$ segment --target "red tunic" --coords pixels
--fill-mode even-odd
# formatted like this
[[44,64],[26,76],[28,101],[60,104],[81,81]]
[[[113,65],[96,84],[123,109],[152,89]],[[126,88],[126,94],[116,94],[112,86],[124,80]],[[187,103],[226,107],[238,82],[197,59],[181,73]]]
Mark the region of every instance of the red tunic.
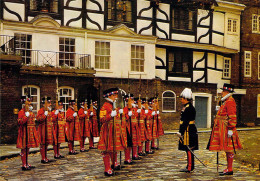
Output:
[[84,137],[90,137],[90,131],[89,127],[90,125],[89,116],[88,112],[87,114],[84,114],[84,108],[80,108],[78,112],[79,119],[80,123],[80,136],[83,137],[83,129],[84,131]]
[[35,117],[33,113],[31,111],[29,117],[26,117],[24,108],[20,110],[18,114],[18,124],[19,126],[18,131],[17,146],[15,147],[19,148],[24,149],[26,148],[26,122],[27,124],[27,148],[33,148],[38,147],[39,145],[38,135],[36,130],[35,123]]
[[152,132],[153,120],[152,111],[150,110],[148,110],[148,114],[147,112],[145,123],[146,122],[147,137],[147,138],[150,142],[152,139]]
[[[65,142],[65,127],[66,123],[65,114],[64,112],[59,112],[56,116],[55,113],[56,110],[55,109],[52,113],[52,115],[54,131],[56,135],[55,145],[57,145],[57,141],[58,143],[62,143]],[[58,134],[58,139],[57,137]]]
[[145,121],[146,117],[145,110],[143,109],[141,109],[141,113],[140,113],[138,118],[139,122],[140,138],[141,142],[147,141],[148,139],[148,134],[146,128]]
[[[89,121],[90,119],[90,124],[89,126],[90,132],[93,138],[94,137],[99,137],[98,123],[97,118],[97,113],[96,109],[93,108],[93,116],[90,116]],[[90,109],[88,110],[89,114],[91,112]]]
[[[137,120],[138,116],[137,110],[138,109],[134,108],[131,109],[132,113],[131,120],[130,117],[128,115],[128,111],[129,111],[127,107],[126,108],[125,106],[124,111],[126,122],[126,127],[128,131],[131,135],[132,136],[132,140],[133,146],[141,146],[140,133],[140,131],[138,125],[138,118]],[[131,128],[133,129],[130,129],[130,122],[131,124]]]
[[[122,130],[120,115],[117,109],[117,114],[118,115],[113,118],[112,119],[111,114],[113,107],[112,103],[108,102],[105,102],[100,111],[100,120],[102,123],[102,125],[100,133],[100,139],[98,145],[98,149],[102,151],[112,152],[115,151],[123,151],[127,146],[127,141],[124,130]],[[115,125],[115,127],[113,127],[113,122]],[[114,145],[114,141],[115,139],[115,143]],[[115,128],[114,130],[112,129]]]
[[[45,144],[45,140],[47,140],[47,144],[52,144],[56,142],[57,142],[56,137],[56,135],[54,131],[52,119],[52,113],[48,111],[47,120],[46,117],[44,114],[44,108],[41,108],[38,112],[37,117],[37,121],[40,123],[38,127],[39,136],[40,144]],[[45,132],[46,123],[47,121],[47,131]],[[47,137],[45,137],[45,133],[47,132]]]
[[[73,115],[75,112],[72,108],[68,108],[67,112],[66,113],[66,136],[69,141],[80,141],[81,139],[79,129],[80,131],[79,124],[79,119],[78,115],[75,117],[73,117]],[[75,129],[74,127],[75,124]]]
[[158,137],[164,135],[164,131],[162,125],[162,123],[160,115],[156,113],[154,117],[154,120],[153,124],[154,122],[153,129],[153,138],[160,138]]
[[[218,151],[233,152],[234,148],[232,147],[234,142],[234,146],[236,150],[238,149],[242,149],[242,146],[240,141],[238,135],[236,128],[237,119],[236,116],[236,105],[235,101],[233,97],[229,97],[222,105],[217,113],[216,117],[214,121],[214,124],[209,144],[209,150],[212,151]],[[232,130],[233,132],[233,142],[232,144],[232,140],[231,137],[228,137],[228,130]]]

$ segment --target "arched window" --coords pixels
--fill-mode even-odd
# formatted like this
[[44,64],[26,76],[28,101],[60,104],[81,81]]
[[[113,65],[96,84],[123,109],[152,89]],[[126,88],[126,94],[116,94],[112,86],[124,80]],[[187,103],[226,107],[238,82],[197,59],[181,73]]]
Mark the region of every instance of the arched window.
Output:
[[168,91],[164,91],[162,94],[162,111],[165,112],[176,112],[176,95],[173,91],[167,90]]
[[63,87],[59,87],[59,100],[62,100],[64,105],[64,109],[67,110],[69,102],[69,100],[73,100],[74,98],[74,88],[66,86],[61,86]]
[[37,112],[40,108],[40,88],[38,86],[32,85],[24,85],[26,86],[22,86],[22,94],[23,96],[28,95],[30,95],[32,99],[32,103],[31,101],[33,107],[33,111],[31,111],[35,114],[37,114]]

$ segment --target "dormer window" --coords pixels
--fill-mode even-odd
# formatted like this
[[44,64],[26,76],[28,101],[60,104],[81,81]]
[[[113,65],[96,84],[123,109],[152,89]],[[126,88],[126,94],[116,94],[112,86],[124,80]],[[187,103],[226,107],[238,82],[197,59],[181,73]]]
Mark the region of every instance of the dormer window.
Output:
[[30,0],[30,10],[33,11],[48,13],[58,13],[59,2],[58,0]]

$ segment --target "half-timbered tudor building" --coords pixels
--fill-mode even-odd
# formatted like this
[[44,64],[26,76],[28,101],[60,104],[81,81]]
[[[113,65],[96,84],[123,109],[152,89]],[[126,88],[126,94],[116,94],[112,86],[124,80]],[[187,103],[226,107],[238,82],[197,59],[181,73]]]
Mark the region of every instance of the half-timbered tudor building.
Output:
[[192,88],[195,107],[197,111],[196,123],[198,127],[210,127],[215,111],[218,89],[225,83],[230,83],[233,72],[232,61],[238,54],[240,50],[240,25],[241,13],[245,7],[241,4],[217,0],[62,0],[1,0],[1,25],[0,23],[1,39],[1,61],[2,65],[1,74],[2,137],[6,137],[6,141],[11,139],[9,129],[15,129],[16,123],[12,112],[14,108],[19,108],[19,97],[28,92],[33,98],[34,110],[37,111],[40,107],[40,98],[46,95],[51,96],[55,101],[57,89],[59,99],[67,100],[83,97],[101,97],[104,89],[117,86],[126,93],[130,91],[136,96],[147,97],[158,95],[160,104],[160,110],[165,130],[178,128],[181,105],[177,97],[186,86]]

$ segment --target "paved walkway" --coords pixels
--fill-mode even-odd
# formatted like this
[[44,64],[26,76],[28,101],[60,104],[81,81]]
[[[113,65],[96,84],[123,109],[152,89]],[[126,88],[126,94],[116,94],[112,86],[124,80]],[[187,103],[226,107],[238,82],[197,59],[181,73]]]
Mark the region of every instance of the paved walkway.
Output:
[[[178,140],[175,134],[168,134],[162,137],[160,141],[160,150],[156,150],[155,154],[146,156],[141,160],[130,166],[128,165],[120,171],[116,172],[115,177],[104,177],[104,168],[102,158],[99,150],[94,150],[76,155],[68,155],[68,148],[62,148],[61,153],[67,157],[48,164],[40,164],[40,152],[29,154],[29,162],[37,168],[30,171],[21,171],[21,162],[20,157],[14,157],[0,161],[0,180],[71,180],[260,180],[260,173],[257,168],[248,168],[242,165],[235,160],[234,163],[234,176],[219,177],[216,168],[216,154],[205,149],[209,138],[209,132],[202,133],[199,133],[199,142],[200,150],[195,152],[196,154],[207,165],[207,169],[197,161],[195,161],[195,171],[192,173],[182,173],[178,171],[186,166],[186,153],[177,150],[177,144]],[[239,133],[241,140],[250,137],[254,138],[260,136],[260,130],[251,130],[249,135],[247,131],[240,131]],[[225,164],[220,166],[219,171],[224,169],[226,163],[224,153],[220,153],[220,163]],[[53,150],[48,151],[49,158],[53,158]],[[75,148],[79,150],[79,146]]]

